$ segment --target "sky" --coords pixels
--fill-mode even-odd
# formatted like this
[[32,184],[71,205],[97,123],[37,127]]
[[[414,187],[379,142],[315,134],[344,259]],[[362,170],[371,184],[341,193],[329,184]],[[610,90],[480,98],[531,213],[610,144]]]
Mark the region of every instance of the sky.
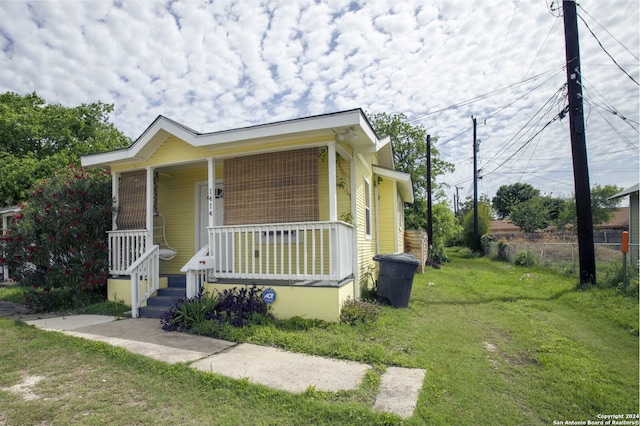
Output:
[[[547,195],[570,197],[574,190],[568,117],[561,114],[567,103],[563,17],[557,1],[543,0],[476,1],[460,0],[325,0],[100,1],[46,0],[32,2],[0,0],[0,93],[11,91],[23,94],[35,92],[48,102],[71,107],[98,101],[115,104],[112,123],[134,140],[161,114],[203,133],[359,108],[368,113],[404,114],[411,125],[423,126],[434,139],[441,159],[453,163],[457,171],[437,177],[437,183],[446,184],[450,203],[456,190],[462,200],[473,194],[473,120],[477,120],[479,193],[492,198],[500,186],[521,182],[530,184]],[[630,187],[639,181],[640,3],[636,0],[580,0],[578,7],[582,78],[590,184]]]

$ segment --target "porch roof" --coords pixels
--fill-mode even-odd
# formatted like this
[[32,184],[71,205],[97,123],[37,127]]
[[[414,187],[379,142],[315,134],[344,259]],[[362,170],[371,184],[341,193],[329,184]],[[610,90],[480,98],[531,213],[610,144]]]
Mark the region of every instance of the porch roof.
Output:
[[384,177],[391,179],[397,182],[400,194],[404,202],[409,203],[413,203],[414,199],[412,184],[412,180],[410,175],[406,173],[375,165],[373,165],[373,172],[378,175]]
[[326,142],[339,140],[350,145],[356,153],[373,153],[379,151],[389,143],[389,139],[378,137],[361,109],[345,111],[241,128],[207,133],[200,133],[164,116],[158,116],[136,141],[128,148],[104,153],[85,156],[81,158],[83,166],[99,166],[103,167],[147,160],[171,134],[193,146],[213,149],[220,148],[231,148],[236,145],[246,147],[248,143],[265,144],[289,140],[315,138],[326,138]]

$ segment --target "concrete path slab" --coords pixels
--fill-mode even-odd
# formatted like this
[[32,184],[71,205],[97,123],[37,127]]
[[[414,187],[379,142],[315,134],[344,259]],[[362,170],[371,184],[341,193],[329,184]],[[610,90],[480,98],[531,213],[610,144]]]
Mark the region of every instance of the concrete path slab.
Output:
[[203,358],[211,354],[206,353],[176,348],[144,342],[128,340],[115,337],[108,337],[70,331],[63,331],[64,334],[95,341],[100,341],[114,346],[123,348],[131,352],[152,358],[161,361],[172,364],[183,362],[189,363]]
[[420,390],[421,390],[426,372],[424,369],[416,369],[396,367],[388,367],[382,377],[378,395],[374,405],[375,410],[396,414],[404,418],[411,417],[416,406]]
[[63,331],[68,330],[73,330],[82,327],[99,324],[113,322],[117,318],[113,316],[97,315],[71,315],[68,316],[52,318],[48,318],[26,321],[27,324],[34,325],[39,328],[47,330]]
[[[41,318],[24,321],[43,329],[59,331],[72,336],[104,342],[150,358],[169,363],[184,362],[201,371],[212,372],[236,379],[248,378],[251,382],[294,393],[301,393],[310,388],[320,391],[333,392],[356,389],[362,382],[365,374],[371,367],[367,364],[288,352],[280,349],[249,344],[239,344],[202,336],[196,336],[183,333],[163,331],[158,319],[119,319],[110,316],[94,315],[71,315],[51,318]],[[389,367],[381,379],[380,389],[373,408],[379,411],[392,413],[407,418],[412,416],[426,374],[425,370],[394,367]]]
[[362,382],[364,375],[371,367],[368,365],[351,361],[337,360],[302,354],[291,353],[280,349],[249,344],[241,344],[222,353],[194,362],[192,366],[202,371],[218,373],[236,379],[248,378],[252,382],[294,393],[301,393],[311,387],[319,391],[335,392],[341,390],[356,389]]

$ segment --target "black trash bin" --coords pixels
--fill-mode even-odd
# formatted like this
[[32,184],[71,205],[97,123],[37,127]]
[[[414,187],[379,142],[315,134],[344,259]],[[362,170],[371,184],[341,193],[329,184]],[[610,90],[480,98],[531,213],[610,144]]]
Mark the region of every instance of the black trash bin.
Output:
[[421,262],[410,254],[402,253],[398,254],[382,254],[374,256],[373,260],[378,261],[380,266],[377,287],[377,295],[380,301],[387,299],[393,307],[408,307],[414,276],[417,269]]

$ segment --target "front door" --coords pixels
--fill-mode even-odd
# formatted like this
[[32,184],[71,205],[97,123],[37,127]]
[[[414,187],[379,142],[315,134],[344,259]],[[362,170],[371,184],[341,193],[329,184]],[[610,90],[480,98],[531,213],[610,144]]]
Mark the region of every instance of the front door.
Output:
[[[209,217],[208,186],[205,182],[204,184],[199,184],[199,210],[198,237],[196,243],[196,251],[208,244],[208,233],[207,229]],[[216,267],[216,271],[231,272],[232,264],[227,265],[227,259],[232,259],[229,255],[233,249],[232,245],[234,240],[230,239],[227,241],[226,234],[221,236],[214,241],[216,255],[214,260]],[[214,226],[222,226],[224,223],[224,190],[222,181],[215,184],[213,209],[214,220]]]

